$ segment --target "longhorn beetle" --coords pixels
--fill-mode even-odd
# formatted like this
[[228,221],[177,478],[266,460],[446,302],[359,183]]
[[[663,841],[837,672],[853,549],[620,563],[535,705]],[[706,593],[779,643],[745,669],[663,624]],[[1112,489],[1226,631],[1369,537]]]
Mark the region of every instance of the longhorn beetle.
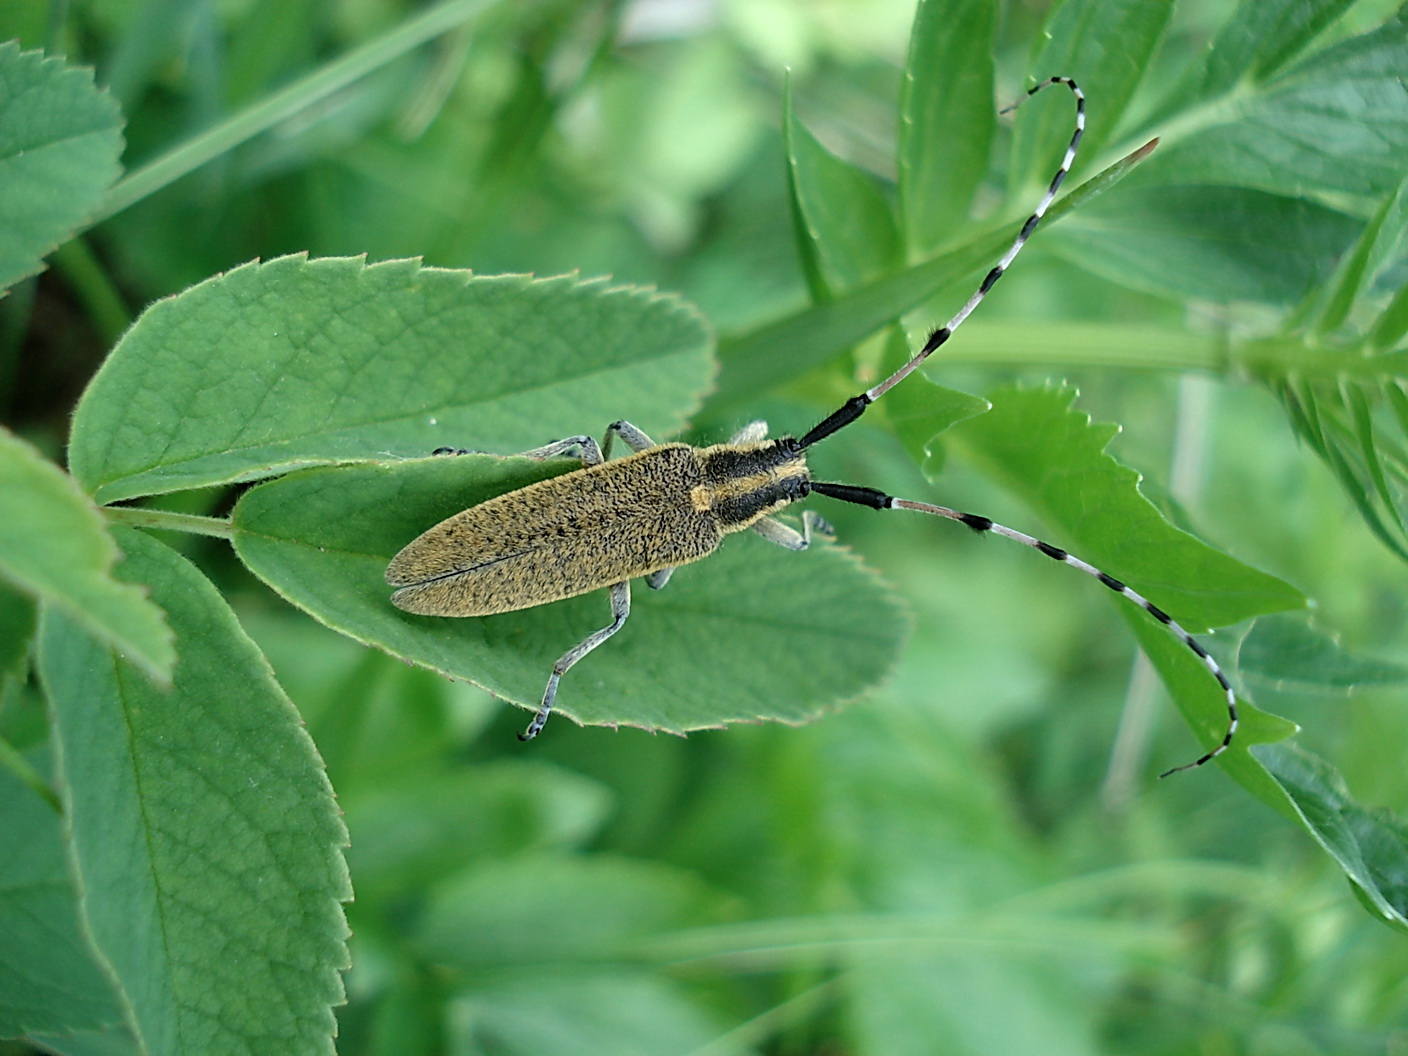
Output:
[[[979,515],[895,497],[867,487],[813,480],[806,462],[806,450],[857,420],[870,405],[913,372],[962,325],[1012,263],[1041,220],[1068,174],[1085,129],[1085,97],[1073,79],[1057,76],[1029,88],[1027,98],[1052,85],[1064,85],[1075,97],[1075,128],[1057,172],[1010,246],[955,316],[933,332],[910,360],[879,384],[855,396],[801,436],[768,438],[766,422],[750,422],[726,443],[699,448],[683,443],[655,443],[627,421],[610,424],[601,445],[588,435],[572,436],[523,453],[540,460],[574,453],[582,468],[507,493],[451,516],[412,541],[395,556],[385,572],[395,606],[416,614],[463,617],[488,615],[533,607],[609,587],[613,620],[584,639],[555,661],[538,709],[520,739],[533,739],[547,723],[563,674],[621,629],[630,612],[630,580],[641,576],[652,589],[663,588],[676,567],[711,555],[725,535],[749,529],[787,550],[806,550],[814,533],[830,530],[810,509],[803,514],[801,532],[770,516],[812,493],[880,510],[910,510],[958,521],[976,532],[1003,535],[1090,575],[1164,624],[1204,663],[1225,695],[1228,723],[1221,743],[1192,762],[1166,771],[1162,776],[1203,765],[1227,749],[1239,725],[1234,691],[1213,657],[1167,613],[1114,577],[1058,547]],[[607,462],[614,437],[633,449],[630,456]],[[442,447],[436,454],[469,453]]]

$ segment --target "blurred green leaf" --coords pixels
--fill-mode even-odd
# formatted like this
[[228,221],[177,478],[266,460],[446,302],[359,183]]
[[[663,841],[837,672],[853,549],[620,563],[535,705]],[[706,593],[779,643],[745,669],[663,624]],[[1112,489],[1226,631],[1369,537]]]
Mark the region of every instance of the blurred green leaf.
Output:
[[646,956],[636,945],[661,933],[715,921],[722,915],[722,900],[688,873],[657,864],[598,855],[588,859],[541,854],[481,863],[435,888],[411,939],[427,960],[460,972],[525,968],[546,963],[597,965],[636,963]]
[[1322,307],[1314,326],[1316,336],[1331,333],[1343,325],[1366,288],[1370,287],[1382,268],[1400,255],[1408,228],[1408,177],[1391,193],[1363,228],[1351,252],[1344,255],[1332,282],[1325,287],[1318,299]]
[[1191,184],[1222,184],[1248,187],[1295,197],[1321,191],[1378,196],[1391,192],[1401,181],[1408,164],[1408,85],[1401,74],[1408,65],[1408,10],[1401,9],[1376,30],[1323,49],[1256,86],[1250,86],[1174,119],[1167,135],[1169,149],[1146,171],[1149,178]]
[[380,898],[419,891],[476,862],[502,859],[516,854],[568,848],[584,842],[604,821],[611,801],[606,789],[594,781],[543,763],[505,761],[486,764],[464,771],[406,773],[345,800],[351,843],[348,858],[361,900],[375,902]]
[[1368,906],[1385,922],[1401,930],[1408,930],[1408,825],[1388,812],[1367,809],[1353,801],[1339,773],[1325,761],[1290,744],[1257,747],[1255,754],[1288,795],[1317,842],[1338,862]]
[[1278,690],[1348,693],[1358,688],[1399,685],[1408,682],[1408,664],[1357,655],[1343,647],[1337,636],[1317,627],[1304,615],[1266,615],[1256,621],[1240,645],[1237,657],[1237,672],[1249,683],[1260,683]]
[[[963,246],[866,284],[823,304],[812,306],[723,341],[720,348],[721,371],[717,388],[706,405],[711,413],[730,407],[825,361],[893,321],[944,286],[995,261],[1016,236],[1016,226],[1005,226],[973,237]],[[1111,187],[1148,156],[1157,141],[1144,145],[1063,197],[1045,214],[1047,226]]]
[[[929,1056],[935,1052],[935,1039],[942,1038],[944,1056],[990,1056],[997,1053],[1041,1052],[1042,1056],[1096,1056],[1104,1050],[1097,1044],[1095,1024],[1088,1001],[1089,990],[1074,984],[1074,967],[1055,971],[1051,953],[952,949],[935,956],[866,958],[858,955],[845,979],[859,1056]],[[1021,1015],[1007,1014],[1006,1009],[1021,1008]]]
[[475,1051],[505,1056],[539,1056],[546,1053],[571,1053],[575,1056],[648,1056],[655,1053],[690,1054],[707,1052],[709,1056],[731,1056],[751,1051],[718,1037],[724,1026],[706,1002],[686,993],[680,983],[643,973],[621,971],[565,972],[558,970],[545,977],[541,972],[501,975],[468,988],[454,1000],[454,1008]]
[[[307,259],[297,256],[241,266],[147,309],[91,382],[75,414],[70,456],[75,475],[100,502],[272,475],[309,464],[423,454],[439,446],[519,450],[628,418],[655,435],[675,432],[707,386],[713,369],[703,321],[681,301],[652,291],[566,277],[538,280],[525,276],[475,277],[464,271],[424,268],[412,260],[367,265],[359,259]],[[610,407],[608,415],[592,416],[590,407]]]
[[996,124],[992,51],[998,7],[987,0],[920,0],[913,21],[901,95],[898,155],[898,187],[903,241],[912,260],[926,256],[951,239],[953,230],[964,224],[975,193],[988,169],[990,146]]
[[[144,588],[112,579],[111,568],[120,555],[100,516],[72,479],[21,440],[0,427],[0,567],[0,576],[27,594],[57,606],[91,632],[120,649],[155,678],[169,679],[175,658],[171,632],[161,610],[150,601]],[[23,610],[14,610],[5,619],[23,622]]]
[[72,861],[83,895],[85,928],[119,988],[146,1052],[332,1050],[333,1006],[341,1001],[347,933],[340,902],[351,897],[341,850],[347,838],[316,752],[262,657],[210,583],[173,551],[136,531],[117,531],[125,556],[118,573],[148,586],[177,627],[179,655],[171,690],[160,690],[72,619],[50,608],[41,617],[39,667],[52,710]]
[[825,301],[834,293],[854,287],[892,269],[899,260],[899,241],[890,206],[872,176],[827,151],[795,116],[790,88],[785,98],[784,125],[790,196],[799,251],[814,301]]
[[61,818],[54,808],[0,767],[0,935],[4,936],[5,956],[0,959],[0,1039],[32,1033],[62,1034],[121,1022],[124,1013],[83,935],[75,886],[65,856]]
[[[892,667],[905,624],[886,587],[842,548],[824,545],[795,555],[749,535],[725,541],[718,554],[678,572],[663,591],[634,590],[633,618],[621,633],[565,677],[556,709],[587,725],[623,724],[677,732],[763,718],[791,722],[806,721],[873,686]],[[544,463],[477,455],[304,471],[257,487],[243,495],[233,515],[236,551],[249,567],[285,598],[338,631],[454,678],[466,679],[524,707],[536,708],[552,664],[560,654],[606,621],[609,612],[604,591],[504,615],[470,619],[412,616],[393,607],[383,573],[391,557],[425,529],[468,506],[570,468],[564,460]]]
[[122,145],[122,118],[114,99],[94,87],[92,70],[70,67],[37,51],[22,52],[15,41],[0,44],[0,291],[42,268],[42,257],[71,236],[95,210],[103,193],[119,174]]
[[1299,54],[1328,26],[1353,5],[1354,0],[1242,0],[1215,38],[1205,59],[1191,68],[1185,84],[1176,93],[1184,105],[1212,98],[1234,90],[1241,81],[1260,81],[1276,73]]
[[1178,294],[1220,302],[1244,300],[1289,305],[1327,278],[1360,226],[1359,221],[1313,202],[1236,187],[1162,185],[1124,186],[1085,208],[1049,240],[1052,247],[1092,272],[1127,286],[1163,295]]
[[36,626],[37,616],[37,606],[33,598],[10,587],[0,580],[0,687],[7,677],[22,677]]
[[[1052,6],[1041,34],[1034,39],[1033,55],[1025,70],[1033,83],[1054,76],[1073,77],[1087,98],[1087,128],[1076,167],[1097,156],[1114,133],[1161,40],[1174,6],[1166,0],[1065,0]],[[1073,128],[1073,105],[1068,92],[1059,86],[1050,88],[1018,110],[1011,170],[1013,189],[1038,183],[1044,186],[1056,170]]]

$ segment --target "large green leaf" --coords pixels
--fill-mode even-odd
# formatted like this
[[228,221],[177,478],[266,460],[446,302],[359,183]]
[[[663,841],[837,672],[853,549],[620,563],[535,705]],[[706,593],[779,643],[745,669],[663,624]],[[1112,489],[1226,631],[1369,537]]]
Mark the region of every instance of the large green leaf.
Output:
[[[122,651],[156,677],[168,679],[174,659],[172,636],[161,610],[150,601],[142,587],[113,580],[110,570],[120,554],[98,513],[72,479],[18,438],[0,428],[0,577],[32,596],[52,604]],[[12,610],[0,623],[18,619],[20,613]]]
[[122,147],[122,120],[116,101],[94,87],[91,70],[73,68],[35,51],[23,52],[14,41],[0,44],[0,291],[40,269],[42,257],[66,239],[94,212],[101,196],[120,171],[118,160]]
[[[242,266],[159,303],[143,313],[95,377],[76,412],[70,456],[73,473],[100,502],[272,475],[309,464],[423,454],[439,446],[519,450],[583,431],[596,432],[616,417],[626,417],[653,434],[674,433],[712,379],[708,332],[697,314],[678,300],[649,290],[565,277],[538,280],[525,276],[472,277],[468,272],[424,268],[413,260],[367,265],[359,259],[309,260],[296,256]],[[583,420],[583,405],[613,407],[606,420]]]
[[1279,196],[1241,187],[1126,185],[1090,205],[1052,235],[1051,246],[1095,273],[1125,285],[1164,295],[1175,293],[1217,302],[1246,300],[1286,306],[1328,277],[1360,226],[1355,219],[1307,200]]
[[[636,585],[632,618],[622,631],[577,666],[562,682],[557,709],[580,722],[681,731],[761,719],[802,722],[876,684],[893,664],[904,628],[898,608],[879,581],[840,547],[822,545],[800,554],[787,553],[749,534],[725,540],[718,554],[679,571],[658,594]],[[411,615],[392,607],[383,574],[390,557],[422,531],[459,510],[570,467],[564,460],[546,464],[481,455],[307,470],[262,485],[244,494],[233,514],[235,547],[246,564],[283,596],[336,630],[442,673],[468,680],[524,707],[536,707],[554,659],[610,619],[605,592],[498,616],[459,620]]]
[[1183,106],[1215,98],[1233,90],[1243,81],[1260,81],[1275,74],[1300,53],[1330,24],[1354,4],[1354,0],[1243,0],[1215,37],[1204,61],[1193,65],[1183,83],[1173,93],[1176,103]]
[[987,0],[921,0],[915,12],[902,86],[898,157],[898,187],[903,240],[912,258],[923,257],[951,238],[951,231],[965,222],[974,194],[988,168],[990,146],[995,126],[992,44],[998,7]]
[[160,690],[71,618],[48,608],[41,618],[39,668],[51,704],[73,867],[81,890],[86,929],[122,994],[130,1024],[149,1053],[226,1052],[332,1052],[333,1006],[343,999],[339,971],[347,966],[346,929],[340,902],[351,897],[341,851],[347,837],[316,751],[262,656],[211,584],[169,548],[131,529],[116,533],[126,556],[118,572],[149,587],[177,628],[179,657],[171,690]]
[[1169,147],[1148,170],[1149,176],[1167,181],[1235,185],[1295,196],[1318,191],[1380,196],[1394,190],[1408,165],[1408,85],[1401,74],[1408,65],[1408,10],[1401,9],[1381,27],[1314,54],[1264,82],[1179,116],[1171,131]]
[[5,955],[0,958],[0,1039],[31,1033],[62,1034],[120,1023],[123,1015],[110,986],[81,931],[78,897],[65,857],[61,817],[50,804],[0,768],[0,935],[4,936]]

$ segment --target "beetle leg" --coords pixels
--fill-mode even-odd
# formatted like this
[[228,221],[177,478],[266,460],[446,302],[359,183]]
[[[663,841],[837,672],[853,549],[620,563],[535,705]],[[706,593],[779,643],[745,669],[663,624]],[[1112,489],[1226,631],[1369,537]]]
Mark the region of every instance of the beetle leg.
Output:
[[752,530],[769,542],[794,551],[806,550],[810,546],[812,534],[827,538],[834,538],[835,532],[831,525],[812,510],[805,510],[802,515],[803,530],[799,532],[786,523],[771,517],[760,520],[752,526]]
[[650,574],[645,577],[646,585],[653,590],[660,590],[666,585],[675,570],[674,566],[664,568]]
[[594,632],[560,657],[554,664],[539,709],[524,732],[519,734],[519,739],[525,741],[533,739],[542,730],[550,715],[561,677],[581,659],[616,633],[625,624],[630,612],[630,582],[620,582],[611,587],[611,603],[613,619],[609,625]]
[[541,461],[556,457],[576,453],[584,466],[596,466],[604,461],[601,450],[594,438],[586,435],[575,435],[543,446],[519,453],[520,457],[525,457]]
[[656,445],[648,435],[628,421],[618,420],[608,426],[602,446],[605,456],[609,458],[612,445],[614,438],[619,436],[633,452],[640,452]]

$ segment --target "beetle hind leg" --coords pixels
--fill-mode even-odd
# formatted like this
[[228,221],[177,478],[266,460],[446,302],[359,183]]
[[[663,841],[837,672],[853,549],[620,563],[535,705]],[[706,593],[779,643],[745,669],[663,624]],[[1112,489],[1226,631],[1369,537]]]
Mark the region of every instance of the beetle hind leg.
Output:
[[540,733],[550,716],[561,677],[580,660],[620,630],[630,614],[630,582],[621,582],[610,587],[613,622],[591,634],[563,655],[555,662],[538,710],[526,729],[517,736],[522,741],[532,740]]

